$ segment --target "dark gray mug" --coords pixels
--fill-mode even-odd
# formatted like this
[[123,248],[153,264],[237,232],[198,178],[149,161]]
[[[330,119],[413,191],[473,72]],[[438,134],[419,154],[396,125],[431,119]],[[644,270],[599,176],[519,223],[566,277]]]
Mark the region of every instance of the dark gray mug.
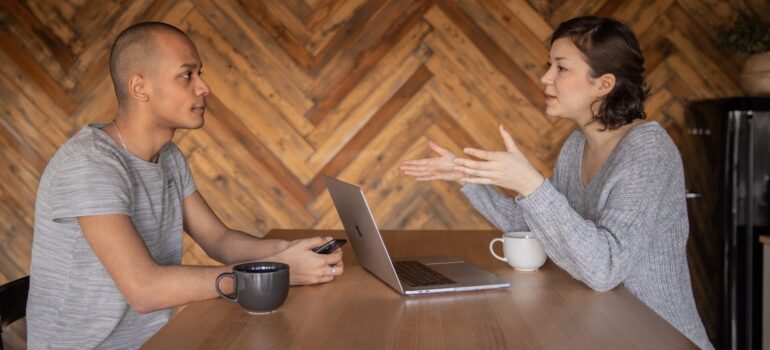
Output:
[[[277,309],[285,300],[288,294],[289,286],[289,265],[275,262],[254,262],[236,265],[231,272],[222,273],[217,278],[215,287],[218,293],[222,298],[239,304],[250,313],[269,313]],[[221,280],[226,277],[230,277],[234,279],[235,292],[234,296],[229,296],[223,293],[219,286]]]

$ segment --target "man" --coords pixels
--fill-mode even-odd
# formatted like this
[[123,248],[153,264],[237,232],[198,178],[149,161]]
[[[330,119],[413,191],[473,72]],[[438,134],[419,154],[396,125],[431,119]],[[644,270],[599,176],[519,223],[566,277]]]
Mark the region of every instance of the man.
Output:
[[[291,265],[291,284],[308,284],[328,282],[343,272],[340,250],[327,256],[313,253],[311,249],[324,243],[322,238],[291,241],[260,239],[226,227],[212,211],[196,189],[186,160],[172,140],[176,129],[197,129],[203,125],[209,87],[201,77],[202,64],[194,44],[181,30],[166,24],[149,21],[129,27],[118,36],[111,50],[110,71],[118,101],[118,113],[112,124],[87,126],[61,147],[49,163],[41,179],[36,201],[35,224],[30,272],[31,282],[27,314],[29,348],[137,348],[167,322],[174,306],[217,297],[213,282],[220,273],[230,271],[235,263],[258,260],[280,261]],[[181,266],[183,228],[213,258],[228,266]],[[228,283],[224,292],[233,292],[232,282]]]

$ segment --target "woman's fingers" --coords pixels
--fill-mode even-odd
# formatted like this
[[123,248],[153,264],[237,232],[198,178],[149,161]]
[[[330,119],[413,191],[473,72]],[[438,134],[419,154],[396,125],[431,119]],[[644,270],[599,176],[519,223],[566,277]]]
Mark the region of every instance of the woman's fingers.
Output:
[[494,169],[496,165],[491,161],[477,161],[469,159],[461,158],[455,158],[453,161],[455,165],[459,165],[464,166],[470,168],[484,170],[490,170]]
[[504,128],[502,124],[500,124],[499,129],[499,131],[503,139],[505,145],[508,152],[513,152],[518,151],[518,149],[515,143],[515,142],[509,132]]
[[427,164],[431,159],[427,158],[423,159],[407,160],[403,162],[402,161],[402,166],[418,166]]
[[450,151],[444,148],[439,146],[431,141],[428,141],[428,144],[429,148],[435,152],[443,156],[450,157],[454,157],[455,155]]
[[493,160],[496,152],[492,152],[474,148],[464,148],[463,152],[474,157],[486,160]]
[[459,180],[464,183],[483,184],[494,184],[494,182],[492,179],[480,177],[466,177]]
[[493,176],[495,172],[487,170],[482,170],[458,165],[454,167],[454,170],[461,172],[468,175],[472,175],[475,177],[480,177],[489,178],[493,177]]

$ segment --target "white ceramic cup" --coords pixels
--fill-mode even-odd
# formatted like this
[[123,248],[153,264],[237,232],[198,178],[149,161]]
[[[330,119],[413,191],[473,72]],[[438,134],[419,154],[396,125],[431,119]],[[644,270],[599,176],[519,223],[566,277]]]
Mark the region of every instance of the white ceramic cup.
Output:
[[[548,258],[537,240],[530,232],[507,232],[500,238],[496,238],[491,241],[489,245],[489,249],[492,255],[499,260],[507,262],[513,268],[520,271],[534,271],[540,268]],[[497,255],[493,249],[496,242],[502,242],[503,246],[504,256]]]

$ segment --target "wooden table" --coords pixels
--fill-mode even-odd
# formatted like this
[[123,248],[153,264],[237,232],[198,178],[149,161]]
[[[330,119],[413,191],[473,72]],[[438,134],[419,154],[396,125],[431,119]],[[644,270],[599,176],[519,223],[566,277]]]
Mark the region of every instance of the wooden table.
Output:
[[[321,285],[292,287],[286,301],[277,312],[267,315],[249,315],[236,304],[220,299],[191,303],[146,343],[143,349],[430,349],[695,349],[695,345],[621,286],[610,292],[594,292],[549,261],[537,272],[519,272],[490,256],[487,246],[490,240],[501,235],[496,231],[386,231],[383,235],[392,256],[456,255],[493,272],[510,281],[512,286],[508,289],[403,297],[359,266],[349,244],[344,247],[345,274],[331,283]],[[345,238],[343,231],[301,231],[277,230],[268,236],[289,239],[322,235]]]

